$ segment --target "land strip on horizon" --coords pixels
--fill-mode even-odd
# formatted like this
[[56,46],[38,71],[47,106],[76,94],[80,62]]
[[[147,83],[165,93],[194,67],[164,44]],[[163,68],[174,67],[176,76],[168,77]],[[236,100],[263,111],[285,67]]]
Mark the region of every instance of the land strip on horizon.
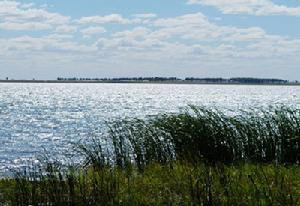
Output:
[[174,80],[154,80],[150,81],[146,80],[120,80],[116,79],[98,80],[82,80],[78,79],[74,80],[70,79],[64,79],[62,80],[0,80],[0,83],[127,83],[148,84],[209,84],[230,85],[279,85],[296,86],[300,86],[300,82],[296,81],[295,82],[285,81],[285,80],[281,82],[276,81],[274,82],[254,82],[248,81],[250,82],[228,81],[218,81],[196,80],[198,79],[192,80],[182,80],[178,79]]

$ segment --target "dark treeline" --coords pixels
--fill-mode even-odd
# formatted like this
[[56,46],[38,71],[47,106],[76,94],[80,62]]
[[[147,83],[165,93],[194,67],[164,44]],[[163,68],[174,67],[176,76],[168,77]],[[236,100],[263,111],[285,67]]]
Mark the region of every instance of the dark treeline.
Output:
[[186,81],[197,81],[211,83],[233,83],[250,84],[282,84],[289,83],[289,81],[288,80],[268,78],[254,78],[242,77],[238,77],[236,78],[232,78],[228,79],[222,78],[185,78]]
[[78,78],[74,77],[70,78],[66,78],[58,77],[57,80],[62,81],[181,81],[182,79],[175,77],[130,77],[112,78]]
[[228,78],[230,79],[222,78],[202,78],[188,77],[183,79],[175,77],[132,77],[110,78],[81,78],[73,77],[69,78],[59,77],[56,79],[59,81],[127,81],[148,82],[186,82],[207,83],[228,83],[249,84],[286,84],[290,82],[288,80],[269,78],[250,78],[246,77]]
[[266,79],[250,78],[231,78],[230,81],[241,83],[253,83],[258,84],[271,83],[275,84],[288,83],[288,81],[287,80],[277,79]]
[[216,83],[230,83],[230,79],[218,78],[199,78],[189,77],[184,79],[186,80],[184,81],[193,81],[206,82],[211,83],[209,82]]

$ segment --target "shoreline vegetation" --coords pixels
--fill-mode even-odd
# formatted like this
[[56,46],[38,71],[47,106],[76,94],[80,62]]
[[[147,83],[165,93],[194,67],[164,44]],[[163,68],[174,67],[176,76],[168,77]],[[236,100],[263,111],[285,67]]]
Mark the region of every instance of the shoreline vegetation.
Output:
[[244,85],[300,85],[299,81],[291,81],[280,79],[275,79],[247,78],[241,77],[243,78],[231,78],[227,79],[223,78],[195,78],[191,77],[182,79],[175,77],[144,77],[122,78],[75,78],[77,77],[67,78],[59,77],[55,80],[34,80],[36,79],[28,80],[18,80],[10,79],[6,78],[5,80],[0,80],[0,83],[130,83],[155,84],[214,84],[235,85],[239,84]]
[[46,160],[38,167],[16,172],[14,177],[0,180],[0,201],[5,205],[128,205],[300,205],[300,109],[282,106],[270,107],[266,109],[255,108],[249,111],[241,111],[230,115],[213,108],[190,106],[176,114],[163,114],[149,117],[145,119],[136,119],[122,120],[108,124],[108,133],[101,137],[94,138],[88,142],[82,142],[74,145],[74,149],[84,160],[81,165],[70,165],[66,168],[55,161]]

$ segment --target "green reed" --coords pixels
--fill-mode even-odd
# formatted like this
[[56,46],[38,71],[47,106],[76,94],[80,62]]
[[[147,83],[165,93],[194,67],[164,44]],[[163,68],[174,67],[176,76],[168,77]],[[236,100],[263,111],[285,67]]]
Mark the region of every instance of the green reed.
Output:
[[46,161],[42,168],[36,168],[16,173],[15,177],[0,180],[0,202],[7,205],[179,205],[300,205],[300,169],[298,165],[300,157],[300,110],[286,107],[270,107],[266,109],[254,109],[246,112],[242,110],[235,114],[227,114],[216,109],[202,107],[190,106],[180,113],[176,114],[164,114],[141,119],[122,120],[108,125],[108,134],[90,142],[76,145],[75,150],[86,159],[81,165],[66,169],[57,164],[50,163]]
[[204,160],[213,163],[219,162],[226,163],[231,163],[243,161],[260,162],[293,163],[298,163],[300,159],[300,110],[283,107],[279,107],[241,112],[235,115],[228,115],[218,110],[192,106],[179,114],[168,114],[151,117],[145,120],[140,119],[116,123],[111,127],[109,137],[113,142],[113,146],[117,165],[124,166],[126,161],[134,161],[141,168],[151,162],[165,163],[175,160],[183,160],[191,162],[196,162],[200,160]]
[[20,205],[18,206],[39,205],[94,206],[109,205],[188,205],[300,205],[300,168],[296,166],[283,167],[272,164],[246,164],[226,165],[222,164],[210,165],[204,163],[190,164],[186,162],[177,161],[165,165],[154,163],[147,165],[142,172],[134,166],[130,172],[116,168],[112,168],[72,170],[67,173],[56,172],[52,174],[33,176],[29,174],[12,179],[0,180],[0,202],[6,205]]

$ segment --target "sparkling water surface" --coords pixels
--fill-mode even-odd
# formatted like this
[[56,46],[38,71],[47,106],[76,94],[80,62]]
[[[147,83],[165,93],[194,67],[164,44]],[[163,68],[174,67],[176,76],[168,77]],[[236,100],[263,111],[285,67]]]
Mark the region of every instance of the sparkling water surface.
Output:
[[143,117],[163,112],[178,112],[180,108],[192,104],[234,110],[280,104],[290,105],[298,107],[300,100],[300,87],[294,86],[264,86],[230,85],[196,85],[162,84],[59,84],[1,83],[0,88],[0,173],[4,173],[9,170],[23,165],[46,150],[49,154],[62,155],[72,147],[72,143],[92,137],[101,135],[105,127],[105,122],[123,118]]

